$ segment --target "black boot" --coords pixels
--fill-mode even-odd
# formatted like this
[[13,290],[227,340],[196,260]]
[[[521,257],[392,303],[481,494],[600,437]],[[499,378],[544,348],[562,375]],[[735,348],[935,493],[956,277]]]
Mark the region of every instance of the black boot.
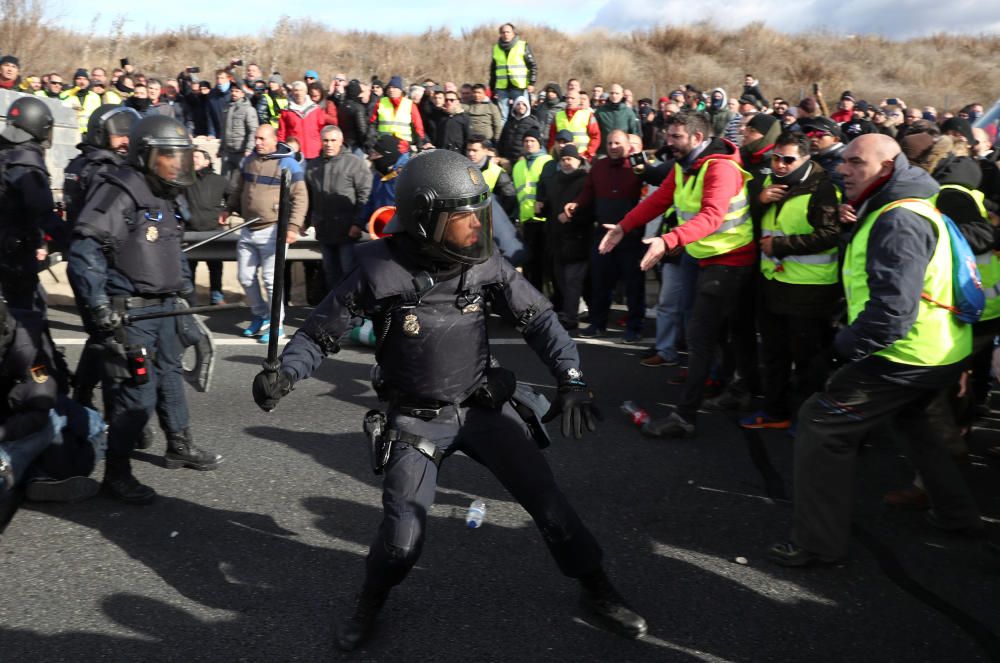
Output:
[[132,473],[128,459],[123,462],[119,459],[109,459],[106,466],[105,477],[101,487],[103,493],[119,501],[130,504],[147,504],[152,502],[156,496],[155,490],[139,482]]
[[646,620],[626,605],[625,601],[612,585],[603,570],[592,575],[580,578],[583,591],[581,597],[581,607],[589,613],[595,623],[603,628],[627,638],[636,639],[645,635],[648,629]]
[[221,455],[201,449],[194,444],[190,430],[186,429],[178,433],[167,433],[168,448],[165,457],[165,461],[167,469],[177,469],[183,467],[204,471],[216,469],[223,459]]
[[343,651],[352,651],[365,642],[371,635],[376,617],[388,597],[388,591],[377,591],[364,588],[357,598],[353,615],[340,621],[337,628],[336,637],[336,646]]

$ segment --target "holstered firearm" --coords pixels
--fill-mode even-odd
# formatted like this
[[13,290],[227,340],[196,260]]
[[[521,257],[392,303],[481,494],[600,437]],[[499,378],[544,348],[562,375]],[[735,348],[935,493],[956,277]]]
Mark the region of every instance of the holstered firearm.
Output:
[[375,475],[380,475],[388,461],[392,446],[392,442],[387,434],[387,416],[379,410],[371,410],[366,413],[363,422],[363,429],[369,440],[372,468]]

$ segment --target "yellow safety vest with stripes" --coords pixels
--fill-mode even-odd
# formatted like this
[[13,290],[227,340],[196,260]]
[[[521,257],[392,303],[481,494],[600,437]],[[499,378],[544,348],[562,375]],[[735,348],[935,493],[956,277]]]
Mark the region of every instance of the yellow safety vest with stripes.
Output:
[[675,184],[674,203],[678,218],[678,226],[682,225],[701,212],[705,175],[710,164],[714,162],[728,163],[740,172],[744,182],[739,192],[731,198],[722,224],[711,234],[701,239],[686,245],[685,249],[692,257],[700,259],[722,255],[753,242],[753,231],[750,219],[747,191],[745,183],[753,178],[734,161],[729,159],[713,159],[709,158],[701,166],[697,175],[688,177],[685,182],[682,166],[675,164]]
[[568,130],[573,136],[573,143],[582,155],[587,149],[590,139],[587,129],[593,114],[592,109],[581,109],[576,111],[572,118],[568,118],[567,112],[564,110],[559,111],[555,118],[555,127],[557,132],[564,130]]
[[900,364],[920,366],[941,366],[953,364],[968,356],[972,349],[972,326],[959,321],[952,312],[943,306],[953,306],[952,255],[949,234],[941,215],[929,200],[905,199],[893,202],[867,215],[860,223],[846,249],[842,272],[847,304],[848,323],[852,324],[865,308],[870,298],[867,268],[867,249],[872,228],[882,214],[892,208],[903,208],[914,212],[933,224],[937,238],[936,246],[924,275],[923,293],[918,306],[917,318],[905,336],[875,354]]
[[[760,270],[763,276],[768,279],[790,284],[813,285],[826,285],[838,283],[838,249],[834,247],[822,252],[805,255],[789,255],[782,258],[761,254]],[[761,237],[777,237],[813,234],[814,228],[808,223],[808,211],[812,193],[807,193],[787,199],[780,206],[780,211],[776,211],[779,204],[769,205],[764,213],[761,224]],[[763,182],[763,188],[767,187],[773,182],[768,175]],[[837,189],[838,201],[840,195]]]
[[493,58],[495,66],[496,83],[494,88],[499,90],[508,88],[525,89],[528,84],[528,67],[525,60],[526,43],[518,39],[506,53],[498,44],[494,44],[493,51]]
[[388,97],[382,97],[378,105],[377,122],[376,131],[381,134],[390,134],[402,140],[412,143],[412,131],[411,127],[412,113],[412,100],[403,97],[397,109]]
[[535,216],[535,205],[538,181],[545,164],[553,160],[547,153],[535,158],[529,167],[526,158],[520,158],[513,168],[512,177],[519,206],[519,218],[521,222],[543,221],[546,219]]

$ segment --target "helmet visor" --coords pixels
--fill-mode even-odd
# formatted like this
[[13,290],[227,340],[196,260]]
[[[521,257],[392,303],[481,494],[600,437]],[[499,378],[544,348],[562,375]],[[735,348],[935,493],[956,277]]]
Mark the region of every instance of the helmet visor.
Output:
[[466,264],[476,264],[484,262],[492,255],[493,247],[491,198],[487,197],[484,201],[471,205],[445,211],[438,211],[433,239],[443,253],[453,259]]
[[138,113],[133,109],[125,107],[120,107],[107,112],[101,119],[106,129],[107,135],[122,136],[128,136],[133,126],[139,121],[140,117]]
[[193,185],[195,178],[195,171],[193,161],[194,146],[183,147],[167,146],[153,146],[149,148],[146,166],[147,171],[168,185],[175,187],[187,187]]

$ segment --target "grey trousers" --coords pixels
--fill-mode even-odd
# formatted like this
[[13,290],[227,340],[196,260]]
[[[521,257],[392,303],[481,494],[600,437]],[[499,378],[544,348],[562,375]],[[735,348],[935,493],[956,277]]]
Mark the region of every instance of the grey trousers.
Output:
[[846,556],[849,544],[855,467],[859,445],[869,431],[879,424],[895,417],[894,424],[908,437],[911,462],[923,478],[934,510],[943,523],[956,529],[981,526],[979,510],[944,441],[956,433],[954,417],[947,401],[947,385],[934,389],[901,386],[863,369],[855,363],[843,367],[832,376],[823,391],[812,395],[800,408],[798,430],[795,443],[793,541],[806,550],[826,557],[839,558]]

